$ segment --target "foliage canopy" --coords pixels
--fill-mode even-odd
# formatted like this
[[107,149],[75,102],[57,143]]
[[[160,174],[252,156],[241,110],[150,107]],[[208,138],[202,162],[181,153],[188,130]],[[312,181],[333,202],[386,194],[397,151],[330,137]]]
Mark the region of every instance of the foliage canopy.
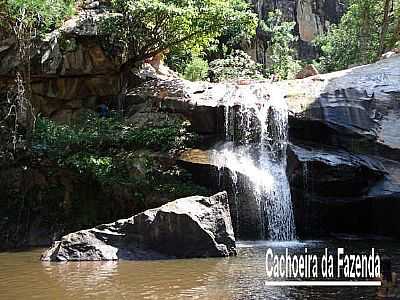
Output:
[[185,79],[193,81],[205,80],[208,76],[209,66],[208,67],[208,62],[198,57],[195,57],[190,63],[186,65],[185,69],[184,74]]
[[381,54],[386,50],[392,48],[400,38],[400,0],[386,0],[382,1],[366,0],[349,0],[347,12],[342,18],[338,25],[332,25],[328,33],[317,38],[316,43],[322,50],[321,64],[323,71],[332,71],[346,68],[354,64],[363,64],[370,63],[378,59]]
[[105,33],[111,33],[113,42],[118,44],[127,52],[127,67],[163,52],[172,51],[177,48],[182,49],[202,49],[212,41],[233,26],[241,26],[246,32],[255,33],[257,16],[250,9],[249,5],[243,0],[129,0],[113,0],[113,9],[115,13],[104,20],[102,27]]
[[219,82],[228,80],[241,79],[261,79],[263,78],[261,65],[253,61],[249,55],[243,51],[239,50],[235,50],[232,54],[227,56],[227,58],[223,59],[219,59],[215,60],[210,63],[210,79],[214,82]]
[[40,34],[55,29],[55,27],[60,25],[63,20],[74,13],[75,9],[75,0],[3,0],[0,4],[0,27],[4,27],[9,30],[10,30],[17,20],[24,22],[26,26],[34,27],[35,31]]

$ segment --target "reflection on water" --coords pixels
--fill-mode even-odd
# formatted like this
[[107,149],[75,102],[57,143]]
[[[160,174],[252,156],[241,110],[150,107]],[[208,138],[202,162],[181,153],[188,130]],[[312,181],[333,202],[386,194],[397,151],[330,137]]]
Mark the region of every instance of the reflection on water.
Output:
[[392,258],[395,271],[400,272],[400,243],[388,242],[364,242],[360,241],[334,242],[309,241],[305,242],[267,242],[240,242],[238,257],[209,259],[173,260],[136,262],[132,261],[108,262],[91,262],[45,263],[38,261],[41,251],[37,250],[28,252],[0,253],[0,299],[116,299],[338,299],[364,299],[375,298],[376,292],[375,288],[284,287],[266,287],[264,283],[266,279],[265,270],[265,254],[268,247],[273,248],[274,252],[284,252],[286,246],[293,252],[303,253],[305,247],[316,253],[321,253],[325,247],[332,249],[343,247],[352,251],[361,253],[370,251],[370,247],[374,247],[382,254],[389,254]]

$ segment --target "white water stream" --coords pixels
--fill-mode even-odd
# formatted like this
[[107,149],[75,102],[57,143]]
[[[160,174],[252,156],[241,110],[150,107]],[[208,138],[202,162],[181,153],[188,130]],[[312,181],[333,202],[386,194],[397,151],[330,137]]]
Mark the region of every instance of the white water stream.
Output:
[[237,184],[239,173],[246,178],[246,185],[250,187],[244,190],[253,195],[248,195],[251,199],[256,199],[260,215],[263,231],[263,238],[268,238],[272,240],[295,240],[295,229],[290,189],[286,174],[286,157],[288,122],[287,104],[283,96],[277,91],[265,84],[245,85],[233,85],[228,85],[222,101],[225,112],[225,127],[226,143],[214,152],[213,163],[219,166],[220,170],[224,168],[228,169],[234,186],[234,197],[238,194]]

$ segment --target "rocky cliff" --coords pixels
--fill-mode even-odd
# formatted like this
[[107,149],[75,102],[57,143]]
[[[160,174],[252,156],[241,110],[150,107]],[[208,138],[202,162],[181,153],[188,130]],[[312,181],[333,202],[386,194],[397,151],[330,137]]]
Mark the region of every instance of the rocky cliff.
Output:
[[[46,35],[32,51],[32,81],[33,102],[37,111],[58,121],[68,121],[74,118],[83,111],[96,108],[100,103],[107,102],[116,107],[121,106],[121,82],[120,69],[125,60],[121,50],[114,44],[110,43],[100,34],[99,27],[100,21],[110,15],[108,0],[96,1],[90,0],[84,2],[80,8],[77,15],[68,20],[58,29]],[[265,19],[269,11],[279,9],[284,13],[285,19],[296,21],[295,31],[299,38],[297,46],[299,58],[313,58],[316,54],[311,42],[317,34],[324,32],[330,23],[337,23],[344,10],[343,5],[339,0],[264,0],[260,1],[252,1],[255,10],[261,19]],[[13,76],[18,65],[16,58],[16,44],[12,38],[0,40],[0,88],[13,84]],[[265,37],[259,31],[252,48],[248,50],[256,60],[262,63],[266,62]],[[143,77],[131,74],[130,86],[142,81]]]
[[[285,93],[289,106],[290,145],[288,153],[288,171],[295,211],[299,237],[327,236],[345,232],[349,233],[400,236],[397,220],[400,190],[400,146],[399,133],[400,57],[396,56],[370,65],[304,79],[275,83]],[[171,76],[162,76],[148,66],[139,72],[132,72],[127,97],[120,102],[120,67],[123,62],[119,50],[104,42],[98,34],[97,20],[108,15],[106,4],[102,1],[87,1],[87,6],[75,17],[65,23],[63,27],[47,36],[36,50],[33,59],[33,103],[43,115],[65,122],[87,109],[95,109],[98,104],[107,101],[123,109],[130,121],[141,126],[159,124],[168,119],[186,120],[200,137],[198,147],[205,151],[191,151],[180,157],[178,164],[190,171],[197,182],[217,192],[233,184],[227,181],[224,186],[218,185],[218,167],[210,164],[208,151],[223,138],[225,120],[222,99],[226,92],[225,84],[193,83]],[[55,219],[48,217],[68,206],[72,195],[83,203],[77,202],[82,216],[91,215],[90,225],[99,216],[95,214],[106,210],[101,221],[107,222],[116,215],[106,214],[114,210],[120,218],[131,212],[165,203],[168,199],[155,195],[155,202],[146,207],[132,203],[132,193],[124,189],[112,189],[112,194],[105,194],[95,184],[84,182],[74,174],[49,167],[51,174],[49,179],[33,166],[28,172],[18,167],[0,172],[1,183],[10,188],[14,183],[25,188],[34,199],[28,215],[19,215],[15,232],[28,231],[26,240],[21,240],[20,235],[6,236],[5,240],[21,241],[21,245],[47,244],[53,233],[63,233],[64,228],[47,229],[55,224],[43,224],[34,215],[45,216],[44,222]],[[300,37],[298,48],[300,57],[312,57],[314,53],[310,43],[316,34],[325,30],[329,23],[337,22],[343,11],[343,5],[335,0],[253,1],[261,18],[272,8],[282,8],[287,19],[297,21],[296,29]],[[257,238],[257,221],[253,216],[255,206],[253,201],[244,197],[238,204],[229,199],[233,224],[237,231],[240,223],[240,238]],[[3,39],[0,43],[0,88],[11,82],[15,70],[15,42]],[[62,189],[49,190],[56,200],[36,189],[37,185],[52,187],[61,184]],[[259,35],[254,52],[262,63],[265,52]],[[162,161],[174,165],[177,161],[162,157]],[[9,223],[8,218],[0,219],[0,227]],[[10,211],[20,203],[6,206]],[[39,241],[33,239],[39,236],[47,236]],[[28,225],[24,220],[32,219]],[[63,224],[67,220],[56,220]]]
[[[394,237],[400,237],[399,227],[396,220],[399,207],[400,183],[400,142],[399,137],[400,97],[400,56],[395,56],[375,63],[329,74],[319,75],[301,80],[285,81],[273,84],[285,93],[289,108],[289,133],[291,145],[288,152],[288,171],[295,210],[298,233],[301,237],[327,236],[344,232],[368,235],[386,235]],[[174,92],[165,94],[164,98],[159,100],[161,110],[182,114],[192,121],[193,128],[199,133],[223,137],[224,133],[224,112],[222,98],[227,88],[222,84],[185,84],[181,82],[181,94],[176,91],[177,83],[172,84]],[[192,171],[198,181],[218,190],[218,168],[210,163],[209,152],[199,151],[191,151],[181,157],[182,164]],[[237,219],[241,224],[239,238],[246,238],[250,232],[255,232],[251,199],[241,199],[240,208],[232,213],[235,226]],[[152,82],[152,87],[147,87],[149,91],[161,84]],[[265,84],[265,88],[269,89],[269,84],[260,82],[255,84]],[[237,207],[235,203],[231,203],[231,210]],[[164,89],[171,83],[163,82]],[[141,93],[146,95],[146,89],[142,89]],[[228,191],[231,183],[227,182]],[[202,146],[207,149],[207,143]]]
[[[287,21],[293,21],[296,23],[295,32],[298,37],[297,47],[298,57],[301,59],[311,59],[316,57],[317,53],[311,42],[319,34],[326,32],[330,24],[338,23],[345,10],[344,1],[338,0],[249,0],[253,5],[260,19],[265,20],[269,11],[277,9],[281,10],[284,16]],[[268,38],[258,31],[257,36],[252,47],[249,51],[258,62],[263,63],[266,61],[267,50],[265,47],[265,42]]]
[[[99,20],[109,17],[108,1],[85,1],[78,14],[67,21],[58,29],[48,34],[36,44],[32,52],[32,89],[33,97],[32,101],[37,111],[56,120],[67,122],[86,109],[94,109],[100,102],[113,100],[120,92],[120,67],[123,61],[120,51],[113,45],[108,44],[99,33]],[[11,37],[0,41],[0,88],[13,83],[13,77],[19,62],[16,58],[17,45]]]

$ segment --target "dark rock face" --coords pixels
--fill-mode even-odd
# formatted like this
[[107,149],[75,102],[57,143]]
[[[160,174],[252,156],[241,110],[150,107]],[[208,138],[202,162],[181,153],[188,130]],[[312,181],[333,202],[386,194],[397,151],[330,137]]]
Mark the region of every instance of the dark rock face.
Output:
[[[389,93],[383,96],[369,95],[356,89],[350,88],[343,90],[338,90],[333,93],[324,93],[302,113],[302,116],[297,116],[293,118],[292,135],[294,138],[303,139],[304,132],[311,133],[307,136],[307,140],[333,145],[340,145],[354,151],[365,152],[382,156],[396,160],[400,159],[400,141],[399,137],[396,133],[400,128],[397,121],[400,116],[400,107],[399,98],[394,95]],[[319,127],[319,131],[313,129]]]
[[399,201],[400,183],[398,175],[400,168],[400,163],[376,157],[360,154],[355,154],[338,148],[315,148],[315,146],[297,146],[291,145],[289,152],[289,167],[288,172],[291,183],[293,199],[295,208],[298,233],[302,236],[307,237],[324,236],[341,233],[385,235],[399,237],[400,232],[396,224],[394,211],[400,207]]
[[382,179],[386,171],[383,164],[380,161],[364,155],[358,155],[339,149],[320,149],[313,147],[302,147],[291,145],[288,151],[289,163],[291,169],[288,173],[294,181],[293,184],[298,184],[303,185],[306,189],[308,184],[307,179],[311,179],[313,193],[321,196],[330,197],[347,197],[363,195],[373,184]]
[[[90,175],[82,174],[71,168],[63,168],[55,162],[36,155],[23,157],[28,167],[24,169],[22,164],[15,164],[11,160],[9,164],[3,163],[0,175],[0,241],[0,251],[17,248],[36,247],[47,247],[67,233],[93,227],[98,224],[107,223],[126,218],[149,209],[155,208],[165,204],[174,199],[194,194],[190,178],[180,179],[174,176],[166,178],[161,174],[170,170],[177,170],[176,159],[166,153],[154,152],[147,150],[138,150],[130,153],[130,167],[128,176],[139,181],[141,185],[119,183],[103,184]],[[176,180],[191,187],[186,190],[175,190],[153,189],[148,177],[149,171],[156,181],[166,185],[170,182],[176,185]],[[202,194],[211,195],[206,190]],[[149,167],[148,160],[154,163]]]
[[[288,84],[288,100],[291,113],[289,121],[291,142],[296,143],[289,148],[288,173],[291,183],[298,232],[301,237],[322,236],[343,233],[400,237],[400,232],[395,211],[400,207],[399,197],[400,185],[400,161],[399,124],[398,119],[400,115],[399,94],[400,58],[393,57],[374,64],[297,81]],[[308,90],[301,92],[303,84],[308,85]]]
[[155,209],[151,209],[127,219],[119,220],[113,223],[100,225],[94,228],[80,231],[66,235],[43,254],[42,260],[60,261],[87,260],[148,259],[171,258],[214,257],[236,255],[235,241],[229,211],[227,195],[224,191],[211,197],[197,196],[179,199]]
[[400,90],[399,78],[400,74],[400,57],[393,57],[373,64],[323,75],[319,75],[301,80],[282,82],[279,86],[287,91],[287,96],[290,114],[291,134],[292,139],[306,140],[318,143],[344,147],[350,151],[363,153],[367,152],[399,161],[400,136],[396,134],[400,129],[398,119],[400,115],[400,106],[399,102]]

